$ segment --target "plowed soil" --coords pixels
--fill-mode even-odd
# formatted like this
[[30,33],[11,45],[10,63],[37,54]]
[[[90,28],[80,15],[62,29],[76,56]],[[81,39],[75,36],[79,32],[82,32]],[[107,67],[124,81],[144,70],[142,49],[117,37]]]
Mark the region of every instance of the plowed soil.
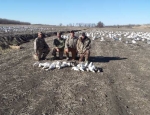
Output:
[[[91,56],[90,60],[97,66],[102,68],[103,72],[99,73],[85,72],[79,72],[71,70],[71,68],[64,68],[59,70],[45,71],[37,67],[33,67],[33,63],[36,61],[32,59],[33,45],[33,40],[27,43],[21,45],[22,48],[18,50],[6,50],[0,52],[0,115],[150,115],[150,46],[141,42],[137,44],[127,44],[117,41],[112,41],[108,40],[101,42],[97,39],[92,42]],[[45,39],[52,49],[52,43],[54,36]],[[51,52],[47,57],[47,58],[51,58]],[[50,60],[45,60],[48,62],[53,62]]]

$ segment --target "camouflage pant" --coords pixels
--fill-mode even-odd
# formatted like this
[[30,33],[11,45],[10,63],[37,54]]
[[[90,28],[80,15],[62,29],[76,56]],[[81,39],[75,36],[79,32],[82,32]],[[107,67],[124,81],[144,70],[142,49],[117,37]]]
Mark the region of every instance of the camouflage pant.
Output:
[[39,60],[43,58],[47,58],[46,57],[50,51],[48,48],[44,48],[46,49],[41,49],[37,51],[37,56],[33,57],[37,60]]
[[68,48],[68,51],[65,50],[65,53],[67,57],[69,57],[69,53],[70,51],[72,55],[72,59],[76,60],[74,59],[76,59],[77,51],[76,49],[72,48]]
[[[59,49],[59,59],[63,59],[63,57],[64,49]],[[57,56],[57,52],[56,48],[53,48],[52,53],[52,54],[55,58]]]
[[89,59],[90,54],[90,50],[86,50],[85,53],[79,54],[80,56],[79,61],[83,61],[84,56],[85,57],[85,61],[88,61]]

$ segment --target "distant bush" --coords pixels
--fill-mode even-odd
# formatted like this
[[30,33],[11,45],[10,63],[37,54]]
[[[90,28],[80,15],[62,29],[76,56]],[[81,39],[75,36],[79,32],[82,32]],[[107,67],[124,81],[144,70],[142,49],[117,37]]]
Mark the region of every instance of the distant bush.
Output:
[[13,24],[26,25],[31,25],[31,23],[27,22],[23,22],[14,20],[4,19],[0,18],[0,24]]
[[100,21],[99,21],[96,26],[96,27],[103,28],[104,27],[104,23]]

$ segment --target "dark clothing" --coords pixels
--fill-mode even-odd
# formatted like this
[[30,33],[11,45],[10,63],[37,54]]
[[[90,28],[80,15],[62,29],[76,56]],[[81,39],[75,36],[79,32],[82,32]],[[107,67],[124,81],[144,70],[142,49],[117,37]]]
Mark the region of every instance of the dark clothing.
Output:
[[64,49],[65,45],[65,40],[62,38],[58,39],[57,37],[56,40],[55,38],[53,43],[54,47],[57,47],[59,49]]
[[90,49],[91,47],[91,41],[88,37],[84,36],[86,37],[82,40],[81,38],[78,39],[77,44],[77,50],[79,54],[82,53],[86,52],[85,51]]
[[51,50],[45,49],[41,49],[43,50],[38,50],[37,54],[38,52],[38,60],[42,59],[43,57],[45,59],[48,54],[50,51]]
[[[63,59],[63,57],[64,49],[59,49],[59,59]],[[55,58],[57,56],[57,52],[56,48],[53,48],[52,53],[52,54]]]
[[34,51],[36,54],[38,50],[47,49],[49,49],[49,47],[45,41],[45,39],[43,38],[36,38],[34,41]]
[[43,58],[44,60],[50,51],[49,47],[45,41],[45,39],[43,38],[36,38],[34,41],[34,52],[36,56],[36,58],[34,59],[39,60]]
[[60,49],[59,50],[59,58],[62,59],[63,59],[63,56],[65,44],[65,39],[61,38],[59,38],[61,39],[57,38],[53,40],[55,41],[53,43],[54,47],[52,53],[53,56],[56,57],[56,52],[57,52],[56,48]]

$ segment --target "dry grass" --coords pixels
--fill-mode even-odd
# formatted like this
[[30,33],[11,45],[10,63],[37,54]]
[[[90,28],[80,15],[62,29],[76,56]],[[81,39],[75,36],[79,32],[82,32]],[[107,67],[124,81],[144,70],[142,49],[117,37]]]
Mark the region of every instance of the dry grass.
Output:
[[16,49],[15,50],[21,49],[21,46],[18,46],[10,45],[8,46],[12,49]]
[[[23,49],[17,50],[10,50],[0,55],[0,70],[1,74],[0,81],[0,101],[1,99],[0,114],[3,115],[39,115],[43,114],[48,115],[150,115],[150,89],[149,91],[150,84],[149,80],[150,70],[150,63],[149,58],[150,52],[149,45],[143,43],[139,43],[139,45],[125,44],[121,42],[108,41],[102,42],[98,41],[100,40],[96,40],[92,42],[92,47],[91,60],[93,60],[95,65],[103,68],[104,73],[100,73],[80,72],[72,71],[71,68],[66,68],[59,70],[48,71],[44,71],[39,68],[35,68],[31,65],[36,61],[32,59],[33,46],[33,42],[26,43],[22,45]],[[46,39],[51,48],[52,44],[53,37],[51,37]],[[47,58],[51,57],[50,53]]]

